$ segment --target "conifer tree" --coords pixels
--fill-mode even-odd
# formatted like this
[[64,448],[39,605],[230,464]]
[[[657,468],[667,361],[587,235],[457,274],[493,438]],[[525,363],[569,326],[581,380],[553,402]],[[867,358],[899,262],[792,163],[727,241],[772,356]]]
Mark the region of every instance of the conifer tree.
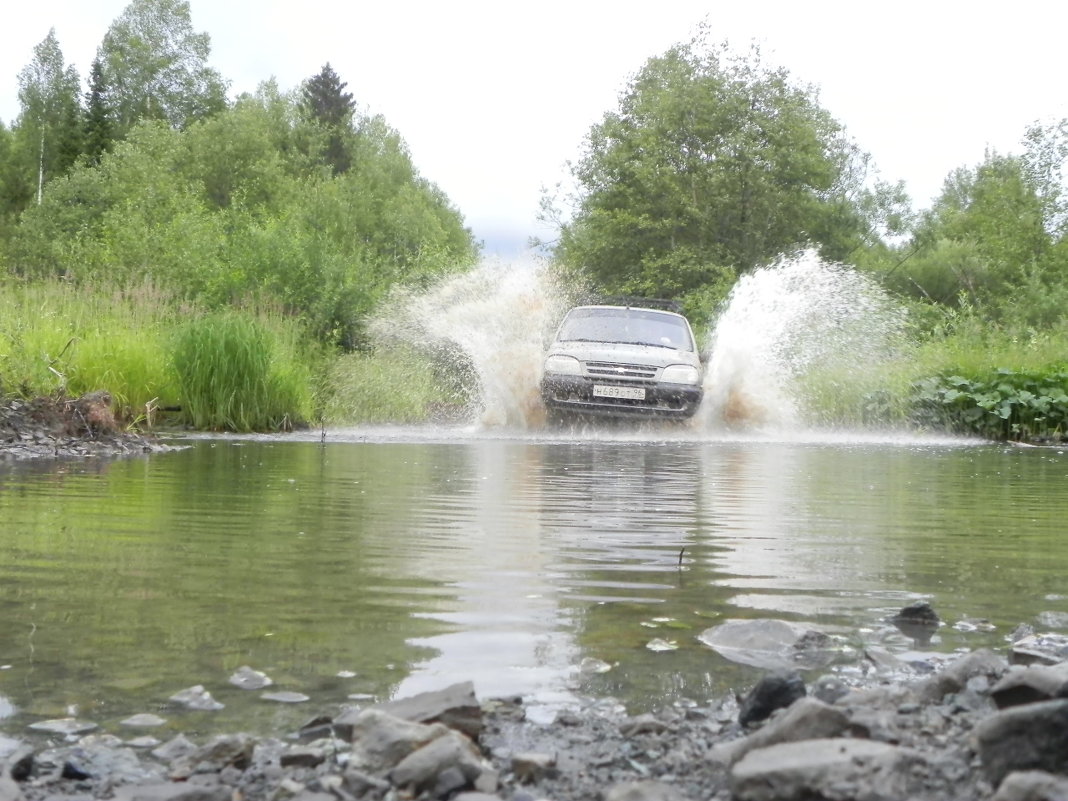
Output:
[[91,164],[98,164],[104,152],[108,150],[114,138],[114,130],[101,61],[97,58],[92,63],[88,90],[85,96],[84,131],[84,152]]
[[345,92],[346,84],[327,62],[317,75],[305,82],[302,91],[301,107],[307,118],[320,126],[326,135],[323,159],[333,170],[336,175],[346,172],[352,167],[351,154],[347,145],[347,137],[351,133],[355,106],[352,93]]

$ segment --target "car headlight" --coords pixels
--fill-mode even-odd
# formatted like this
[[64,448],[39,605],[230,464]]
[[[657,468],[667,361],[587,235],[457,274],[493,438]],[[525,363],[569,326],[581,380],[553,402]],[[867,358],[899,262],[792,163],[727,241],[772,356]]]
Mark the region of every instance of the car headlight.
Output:
[[665,367],[661,375],[661,381],[668,383],[686,384],[691,385],[700,383],[700,371],[694,366],[682,364],[676,364]]
[[581,375],[581,365],[578,359],[570,356],[559,354],[552,354],[546,358],[544,366],[544,372],[571,375]]

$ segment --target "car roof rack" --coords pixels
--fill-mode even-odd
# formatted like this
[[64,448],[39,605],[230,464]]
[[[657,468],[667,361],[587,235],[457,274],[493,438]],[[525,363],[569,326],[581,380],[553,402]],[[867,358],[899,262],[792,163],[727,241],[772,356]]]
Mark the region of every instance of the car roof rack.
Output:
[[617,296],[600,299],[603,305],[611,305],[654,309],[668,311],[680,314],[682,313],[682,305],[679,301],[668,299],[660,299],[626,296]]

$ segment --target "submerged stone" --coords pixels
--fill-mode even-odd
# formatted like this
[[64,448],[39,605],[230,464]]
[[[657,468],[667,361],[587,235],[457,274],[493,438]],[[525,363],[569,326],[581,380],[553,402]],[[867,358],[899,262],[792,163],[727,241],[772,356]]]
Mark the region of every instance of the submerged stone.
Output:
[[273,681],[265,673],[255,670],[247,665],[240,667],[229,679],[229,683],[242,689],[251,690],[261,689],[272,685]]
[[260,697],[264,700],[272,701],[282,703],[301,703],[310,700],[310,697],[301,693],[289,691],[278,691],[276,692],[263,693]]
[[215,701],[210,692],[205,689],[203,685],[196,685],[172,695],[168,700],[183,705],[191,709],[202,710],[219,710],[225,708],[222,703]]
[[29,725],[29,729],[67,736],[74,736],[90,732],[97,728],[97,724],[86,721],[81,721],[74,718],[65,718],[41,721]]
[[143,728],[157,727],[163,725],[167,722],[165,718],[149,713],[141,713],[132,716],[121,721],[121,725]]

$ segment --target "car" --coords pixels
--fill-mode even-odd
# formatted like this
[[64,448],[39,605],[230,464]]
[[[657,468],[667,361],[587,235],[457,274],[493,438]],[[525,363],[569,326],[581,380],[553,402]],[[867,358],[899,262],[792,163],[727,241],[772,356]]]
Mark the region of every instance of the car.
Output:
[[703,365],[692,329],[685,316],[660,302],[637,301],[621,305],[584,305],[573,308],[566,314],[546,355],[540,387],[542,400],[552,417],[591,416],[685,419],[692,417],[699,408],[703,394]]

